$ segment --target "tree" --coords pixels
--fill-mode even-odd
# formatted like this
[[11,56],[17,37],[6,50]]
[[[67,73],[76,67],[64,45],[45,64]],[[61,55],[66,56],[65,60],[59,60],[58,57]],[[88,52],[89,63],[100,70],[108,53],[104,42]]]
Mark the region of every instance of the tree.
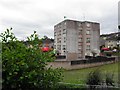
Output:
[[46,62],[55,60],[53,59],[55,58],[50,56],[52,55],[48,52],[46,53],[41,52],[39,48],[39,44],[38,44],[40,41],[35,31],[30,37],[28,37],[29,44],[32,45],[32,48],[27,47],[24,43],[18,40],[17,39],[13,33],[11,32],[12,28],[9,30],[8,28],[3,34],[2,32],[0,36],[2,39],[2,77],[3,75],[2,85],[3,89],[11,89],[15,88],[17,90],[21,89],[23,90],[27,89],[48,88],[52,88],[56,86],[57,84],[61,79],[62,69],[53,69],[50,67],[46,67]]

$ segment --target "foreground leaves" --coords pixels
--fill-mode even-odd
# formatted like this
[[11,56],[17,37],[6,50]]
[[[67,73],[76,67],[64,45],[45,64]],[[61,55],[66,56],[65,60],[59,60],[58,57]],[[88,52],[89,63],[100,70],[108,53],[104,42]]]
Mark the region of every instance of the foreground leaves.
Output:
[[[46,62],[55,60],[53,56],[52,58],[49,52],[45,53],[41,52],[39,48],[39,42],[41,45],[41,42],[36,33],[36,32],[29,37],[28,38],[28,43],[26,46],[23,41],[19,41],[11,31],[13,29],[8,30],[7,28],[7,31],[6,31],[0,35],[2,39],[2,68],[3,68],[2,72],[3,80],[2,85],[3,83],[3,89],[9,89],[13,88],[20,89],[25,89],[23,90],[30,88],[52,88],[56,86],[57,84],[61,79],[62,69],[52,69],[51,67],[47,68],[46,67]],[[31,45],[32,47],[29,46]]]

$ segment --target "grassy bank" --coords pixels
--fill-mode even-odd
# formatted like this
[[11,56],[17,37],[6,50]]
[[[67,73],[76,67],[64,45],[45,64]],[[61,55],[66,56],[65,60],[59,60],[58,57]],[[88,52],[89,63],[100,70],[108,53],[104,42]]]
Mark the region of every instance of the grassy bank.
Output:
[[94,70],[99,68],[101,71],[103,75],[103,76],[107,73],[114,73],[114,79],[117,83],[118,79],[118,63],[114,63],[112,64],[104,65],[97,67],[83,69],[77,70],[66,71],[62,74],[64,75],[63,82],[68,83],[83,84],[84,84],[88,73]]

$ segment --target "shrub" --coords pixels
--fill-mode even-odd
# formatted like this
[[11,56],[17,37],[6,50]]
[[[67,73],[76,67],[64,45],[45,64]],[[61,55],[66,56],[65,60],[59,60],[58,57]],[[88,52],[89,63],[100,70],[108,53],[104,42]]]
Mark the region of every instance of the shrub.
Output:
[[95,88],[95,85],[100,85],[102,81],[101,75],[102,75],[100,70],[98,69],[94,70],[96,71],[91,71],[88,75],[86,82],[86,84],[90,86],[90,88]]
[[114,74],[108,73],[106,75],[106,85],[110,86],[114,86],[114,79],[113,81]]
[[2,39],[2,73],[3,79],[2,83],[3,89],[10,89],[14,88],[18,90],[21,89],[26,90],[24,89],[37,88],[52,88],[56,86],[57,84],[61,79],[62,69],[52,69],[51,67],[47,68],[46,65],[47,65],[46,62],[55,60],[53,59],[55,58],[50,56],[52,55],[48,52],[46,53],[41,52],[39,48],[39,43],[41,43],[41,42],[36,33],[36,32],[29,37],[28,38],[29,45],[33,46],[31,47],[29,47],[25,45],[22,41],[17,40],[17,39],[13,33],[11,32],[12,28],[9,30],[8,28],[3,34],[2,32],[0,36]]

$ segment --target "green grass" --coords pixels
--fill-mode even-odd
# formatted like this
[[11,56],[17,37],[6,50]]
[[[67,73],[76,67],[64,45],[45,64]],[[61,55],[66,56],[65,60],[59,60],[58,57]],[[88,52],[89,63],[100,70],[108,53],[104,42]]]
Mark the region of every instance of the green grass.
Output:
[[118,79],[118,63],[112,63],[114,64],[109,64],[96,67],[89,68],[76,70],[66,71],[63,73],[64,77],[62,82],[68,83],[81,84],[85,84],[85,81],[87,76],[89,72],[99,68],[101,71],[104,77],[105,75],[105,73],[112,73],[110,74],[114,73],[114,79],[117,83]]

